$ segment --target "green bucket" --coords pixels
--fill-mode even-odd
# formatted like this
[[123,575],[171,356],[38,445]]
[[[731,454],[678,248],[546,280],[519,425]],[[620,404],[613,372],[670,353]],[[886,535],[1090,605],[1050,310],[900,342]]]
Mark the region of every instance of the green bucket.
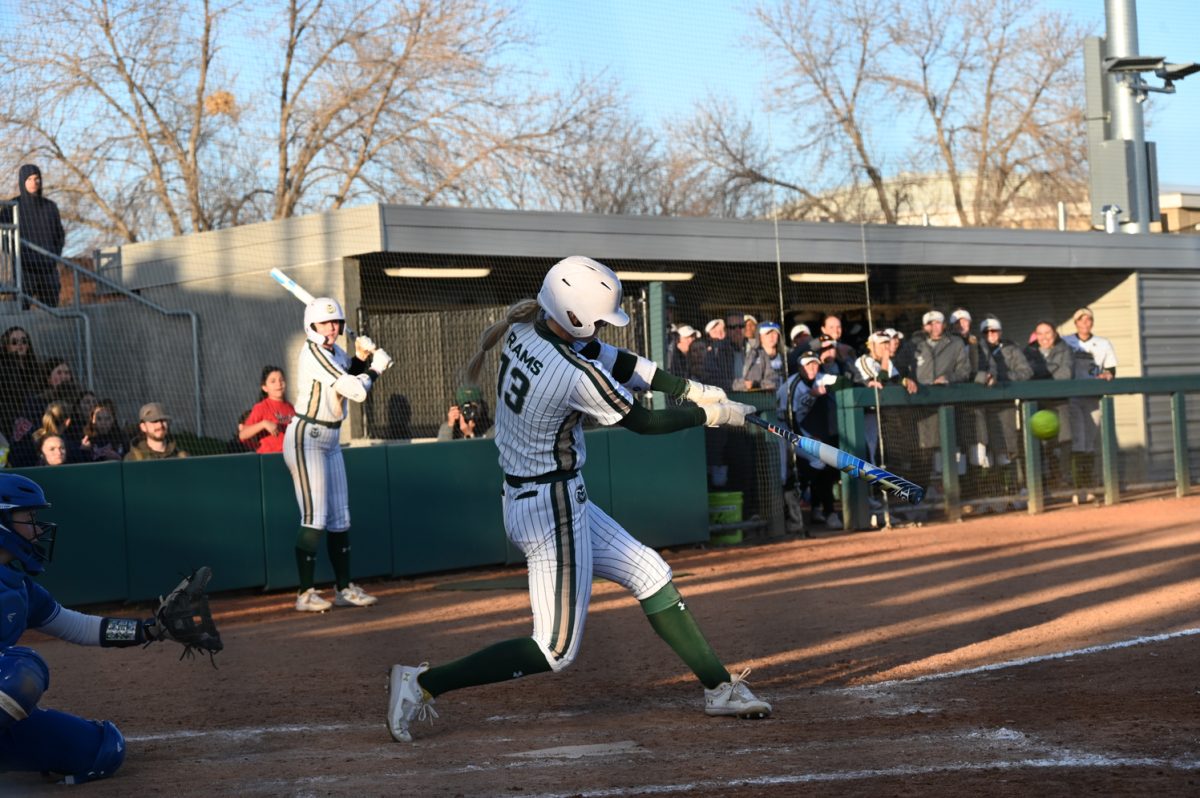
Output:
[[[743,520],[743,493],[739,491],[732,492],[714,492],[708,494],[709,517],[710,523],[714,525],[735,523]],[[710,534],[710,542],[716,545],[728,545],[741,543],[743,539],[743,529],[734,529],[714,532]]]

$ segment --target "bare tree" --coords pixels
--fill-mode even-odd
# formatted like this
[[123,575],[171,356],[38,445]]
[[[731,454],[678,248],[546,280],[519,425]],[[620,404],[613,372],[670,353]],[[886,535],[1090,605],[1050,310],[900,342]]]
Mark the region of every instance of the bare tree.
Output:
[[781,139],[790,143],[774,148],[749,121],[711,101],[698,107],[691,127],[692,137],[708,162],[721,169],[732,183],[768,185],[783,192],[784,216],[893,223],[928,202],[929,185],[945,180],[960,225],[1010,224],[1037,206],[1077,195],[1083,182],[1084,134],[1079,50],[1084,31],[1061,14],[1041,13],[1033,0],[922,0],[915,5],[894,0],[851,0],[845,3],[821,3],[816,0],[781,0],[759,5],[753,12],[762,32],[757,42],[777,66],[770,87],[770,108],[795,123]]
[[58,0],[22,5],[20,29],[54,31],[55,41],[34,47],[14,37],[0,41],[0,77],[15,90],[0,95],[0,132],[10,145],[2,159],[36,158],[52,171],[50,183],[68,220],[90,227],[101,241],[133,241],[339,207],[353,200],[490,204],[503,200],[495,189],[532,158],[543,158],[573,141],[590,117],[607,109],[610,97],[587,80],[562,93],[530,89],[538,77],[514,66],[529,40],[501,0],[279,0],[278,14],[237,0]]

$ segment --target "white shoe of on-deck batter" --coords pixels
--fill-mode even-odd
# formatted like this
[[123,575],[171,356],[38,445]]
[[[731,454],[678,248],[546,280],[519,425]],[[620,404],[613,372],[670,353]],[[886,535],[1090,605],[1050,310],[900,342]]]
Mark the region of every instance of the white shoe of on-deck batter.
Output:
[[419,674],[429,669],[429,663],[423,663],[416,667],[395,665],[390,669],[388,688],[389,696],[387,721],[390,733],[395,740],[401,742],[412,742],[410,724],[415,720],[429,720],[431,726],[438,713],[433,708],[434,698],[419,685],[417,679]]
[[296,611],[309,612],[323,612],[329,609],[332,605],[329,601],[325,599],[317,592],[315,588],[310,588],[297,596],[295,606]]
[[333,603],[338,606],[353,606],[362,607],[374,605],[377,601],[377,598],[368,594],[355,584],[351,582],[343,589],[335,592]]
[[731,677],[730,682],[725,682],[712,689],[705,689],[705,713],[714,716],[734,716],[750,719],[758,719],[770,717],[772,709],[769,703],[755,697],[744,680],[751,670],[747,668],[739,674]]

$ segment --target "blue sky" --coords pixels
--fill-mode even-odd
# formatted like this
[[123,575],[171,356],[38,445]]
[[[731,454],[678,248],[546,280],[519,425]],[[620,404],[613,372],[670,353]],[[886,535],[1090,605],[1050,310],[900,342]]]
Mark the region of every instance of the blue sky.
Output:
[[[518,4],[523,19],[539,33],[546,70],[561,74],[581,65],[591,70],[608,69],[608,74],[620,80],[648,121],[687,115],[694,101],[711,92],[736,98],[743,109],[761,106],[766,62],[743,43],[754,27],[745,2],[712,0],[591,0],[585,4],[557,0],[523,0]],[[1187,187],[1200,190],[1200,78],[1200,73],[1178,83],[1176,95],[1151,95],[1147,139],[1157,142],[1160,185],[1165,189]],[[1173,62],[1200,61],[1200,3],[1195,0],[1138,0],[1139,53],[1166,57]],[[1046,0],[1045,8],[1067,11],[1100,35],[1104,33],[1104,0]]]

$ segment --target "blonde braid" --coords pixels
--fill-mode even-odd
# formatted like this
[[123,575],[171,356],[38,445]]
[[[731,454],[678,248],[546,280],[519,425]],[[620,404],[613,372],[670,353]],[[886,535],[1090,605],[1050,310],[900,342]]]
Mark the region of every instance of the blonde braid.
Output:
[[466,384],[477,385],[487,354],[507,333],[510,327],[516,323],[531,322],[536,318],[539,306],[535,299],[522,299],[507,308],[504,317],[486,328],[480,336],[477,352],[472,356],[465,369]]

